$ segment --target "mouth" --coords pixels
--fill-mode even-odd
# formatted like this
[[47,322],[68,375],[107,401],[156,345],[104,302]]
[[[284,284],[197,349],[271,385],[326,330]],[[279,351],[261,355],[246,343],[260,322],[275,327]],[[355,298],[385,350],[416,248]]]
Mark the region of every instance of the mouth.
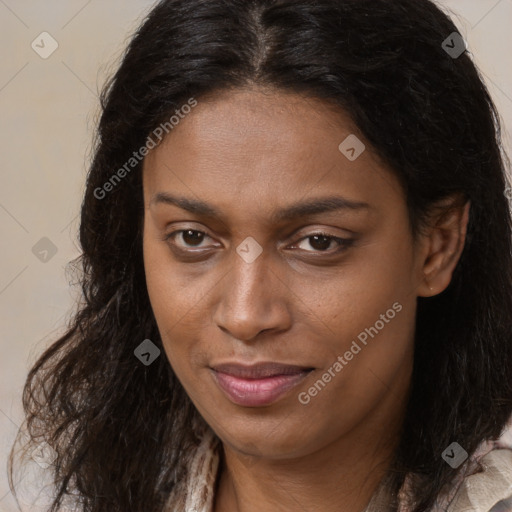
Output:
[[260,363],[249,366],[236,363],[229,363],[216,365],[211,368],[213,379],[230,401],[238,405],[249,407],[258,407],[269,405],[275,402],[300,383],[314,368],[270,362],[271,363]]

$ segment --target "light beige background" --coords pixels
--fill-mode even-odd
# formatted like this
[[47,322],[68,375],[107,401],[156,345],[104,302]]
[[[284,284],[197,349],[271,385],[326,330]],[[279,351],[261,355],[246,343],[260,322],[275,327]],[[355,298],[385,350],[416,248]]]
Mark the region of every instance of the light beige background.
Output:
[[[28,370],[38,354],[61,333],[74,299],[64,270],[67,262],[79,255],[76,233],[78,226],[77,220],[91,148],[92,134],[98,110],[97,94],[108,74],[112,71],[130,35],[155,2],[138,0],[0,0],[0,153],[1,157],[0,218],[1,239],[0,272],[0,327],[1,331],[0,388],[0,512],[16,511],[6,480],[6,459],[8,449],[22,420],[20,400],[21,390]],[[506,145],[509,155],[512,141],[509,131],[512,126],[512,33],[512,0],[443,0],[440,4],[456,14],[455,20],[487,82],[503,119]],[[45,30],[58,42],[58,48],[48,59],[42,59],[30,46]],[[48,237],[57,248],[57,254],[44,264],[33,254],[32,247],[43,237]]]

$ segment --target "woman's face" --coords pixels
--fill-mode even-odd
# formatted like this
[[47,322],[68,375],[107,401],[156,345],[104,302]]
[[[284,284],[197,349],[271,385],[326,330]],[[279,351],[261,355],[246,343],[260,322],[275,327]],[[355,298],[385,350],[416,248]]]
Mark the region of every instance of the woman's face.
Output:
[[[374,155],[348,117],[327,107],[323,102],[287,93],[240,90],[202,100],[145,159],[143,180],[145,209],[144,236],[144,261],[150,299],[169,362],[199,412],[222,440],[240,452],[278,458],[306,455],[331,443],[369,420],[386,423],[403,406],[411,377],[416,300],[423,279],[421,251],[413,244],[404,194],[396,178]],[[293,368],[269,367],[267,372],[244,374],[227,365],[249,366],[268,361]]]

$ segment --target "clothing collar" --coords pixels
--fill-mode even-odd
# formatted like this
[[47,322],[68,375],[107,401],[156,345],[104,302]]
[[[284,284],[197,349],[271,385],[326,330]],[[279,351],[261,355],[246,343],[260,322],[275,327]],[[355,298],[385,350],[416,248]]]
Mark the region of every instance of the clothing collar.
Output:
[[[450,491],[440,498],[431,512],[512,512],[512,420],[502,436],[496,441],[483,442],[473,456],[466,461]],[[190,457],[187,467],[187,477],[174,490],[165,509],[169,512],[213,512],[215,485],[218,476],[221,442],[211,429],[206,428],[199,444]],[[390,502],[392,498],[385,486],[381,485],[364,512],[393,512]],[[409,512],[411,508],[406,499],[407,489],[411,486],[414,476],[408,476],[398,496],[398,512]]]

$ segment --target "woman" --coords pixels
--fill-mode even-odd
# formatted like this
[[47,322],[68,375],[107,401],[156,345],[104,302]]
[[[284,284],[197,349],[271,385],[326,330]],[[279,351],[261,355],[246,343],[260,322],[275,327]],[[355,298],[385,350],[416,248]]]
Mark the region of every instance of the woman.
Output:
[[118,71],[104,92],[96,151],[88,177],[80,228],[83,299],[68,332],[43,354],[28,376],[24,396],[29,435],[51,447],[56,491],[52,512],[71,494],[83,510],[226,512],[321,510],[325,512],[512,510],[512,444],[506,427],[512,413],[512,231],[498,121],[494,105],[453,23],[430,0],[211,0],[165,0],[156,5],[131,42]]

